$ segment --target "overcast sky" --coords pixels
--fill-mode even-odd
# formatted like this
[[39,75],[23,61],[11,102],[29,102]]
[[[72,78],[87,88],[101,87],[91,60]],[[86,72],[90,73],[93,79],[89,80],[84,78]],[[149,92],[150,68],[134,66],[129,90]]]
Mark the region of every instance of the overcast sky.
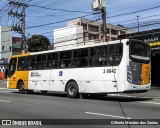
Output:
[[[67,20],[70,19],[90,14],[93,12],[91,6],[92,0],[20,0],[18,1],[29,2],[28,5],[33,5],[28,7],[26,13],[26,35],[41,34],[45,35],[46,36],[51,40],[53,39],[52,32],[54,29],[66,26],[67,24]],[[159,28],[160,26],[157,22],[160,18],[160,0],[106,0],[107,19],[107,23],[114,24],[116,25],[119,24],[123,25],[127,27],[131,28],[137,25],[137,16],[139,16],[138,20],[142,26],[146,23],[157,23],[150,26],[140,28],[140,31],[148,29]],[[11,9],[9,6],[6,6],[8,2],[7,0],[0,0],[0,24],[4,26],[10,25],[13,20],[12,18],[8,18],[7,12]],[[98,14],[96,15],[92,15],[84,17],[93,20],[95,20],[101,17]],[[51,9],[45,9],[38,7],[34,7],[34,5],[38,6],[50,8]],[[35,26],[47,24],[49,23],[53,23],[52,24],[44,26],[35,27]],[[60,10],[50,10],[53,9],[64,9],[64,11]],[[76,11],[80,11],[81,12],[76,12]],[[72,11],[70,12],[67,11]],[[128,15],[126,14],[129,13]]]

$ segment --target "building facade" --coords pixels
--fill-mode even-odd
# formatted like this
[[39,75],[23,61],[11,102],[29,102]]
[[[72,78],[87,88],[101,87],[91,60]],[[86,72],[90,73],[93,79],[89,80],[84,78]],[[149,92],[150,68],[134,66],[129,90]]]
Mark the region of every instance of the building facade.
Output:
[[[102,28],[101,29],[102,23],[97,21],[92,21],[88,19],[82,18],[78,18],[73,20],[68,21],[67,26],[78,25],[84,26],[83,27],[83,35],[84,41],[93,40],[101,40],[103,39]],[[131,33],[133,32],[128,29],[124,27],[112,25],[111,24],[107,24],[106,27],[107,27],[106,30],[107,31],[106,34],[106,41],[108,41],[117,40],[119,35],[122,35]]]
[[15,55],[22,54],[22,37],[12,37],[12,55]]
[[5,58],[7,58],[12,55],[12,32],[10,27],[8,27],[0,26],[0,59]]
[[12,55],[12,32],[10,27],[0,26],[0,80],[3,79],[7,78],[6,77],[6,75],[8,71],[8,66],[7,62],[8,64],[7,58]]

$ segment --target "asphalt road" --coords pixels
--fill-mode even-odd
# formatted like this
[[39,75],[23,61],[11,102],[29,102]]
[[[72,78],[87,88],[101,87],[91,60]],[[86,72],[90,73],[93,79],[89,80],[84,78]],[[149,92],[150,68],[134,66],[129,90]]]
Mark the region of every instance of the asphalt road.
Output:
[[[146,98],[129,97],[119,96],[110,96],[102,98],[79,99],[70,99],[65,95],[55,94],[51,93],[46,95],[42,95],[42,94],[37,92],[34,94],[19,94],[17,90],[11,90],[0,88],[0,119],[56,119],[117,119],[115,120],[122,119],[160,119],[160,99]],[[112,125],[57,125],[53,127],[87,127],[85,128],[95,127],[99,128],[100,127],[106,128],[110,127],[125,128],[133,128],[138,127],[136,128],[142,127],[146,128],[150,127],[154,128],[156,127],[160,127],[160,125],[140,125],[142,126],[136,125],[117,125]],[[48,126],[42,126],[45,127],[50,127]],[[73,122],[77,120],[73,120]],[[97,120],[90,120],[95,121]]]

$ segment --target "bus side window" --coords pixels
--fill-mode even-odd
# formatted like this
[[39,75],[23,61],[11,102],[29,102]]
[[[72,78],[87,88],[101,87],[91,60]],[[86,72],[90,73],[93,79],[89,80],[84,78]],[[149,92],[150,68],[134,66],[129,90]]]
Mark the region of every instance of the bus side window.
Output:
[[46,58],[46,54],[43,54],[42,57],[42,69],[46,69],[47,67]]
[[67,68],[71,66],[71,62],[72,52],[71,51],[67,51],[65,52],[61,52],[60,54],[59,67],[64,68],[66,68],[67,66]]
[[116,45],[116,49],[115,60],[115,65],[119,65],[121,61],[122,58],[123,48],[122,46],[124,45],[120,44],[118,45]]
[[109,64],[111,65],[115,65],[113,66],[118,65],[119,65],[121,61],[122,57],[123,49],[123,45],[121,44],[118,44],[114,45],[110,45],[109,48]]
[[52,68],[52,61],[53,57],[52,52],[51,54],[47,54],[47,68],[50,69]]
[[115,65],[114,60],[115,62],[115,45],[110,45],[109,48],[109,64],[111,65]]
[[38,70],[42,69],[42,56],[41,55],[37,55],[36,58],[36,70]]
[[58,66],[58,53],[49,53],[51,54],[47,54],[47,59],[46,68],[48,69],[57,68]]
[[96,64],[97,60],[96,62],[95,52],[95,48],[90,48],[90,55],[89,64],[90,66],[94,66],[98,64]]
[[102,46],[100,47],[96,47],[95,50],[95,58],[94,65],[96,66],[100,65],[98,66],[102,65],[100,66],[106,66],[108,63],[108,47],[106,46]]
[[80,59],[81,59],[80,63],[80,67],[87,66],[88,66],[88,49],[83,49],[82,48],[81,53]]
[[27,66],[27,62],[26,57],[21,57],[19,58],[18,59],[18,68],[17,68],[19,71],[28,69],[26,68]]
[[16,70],[17,58],[11,58],[9,64],[9,77],[13,75],[14,74]]
[[88,66],[88,56],[89,58],[88,54],[89,56],[88,52],[88,48],[86,49],[80,49],[73,52],[74,53],[73,56],[73,65],[71,66],[76,67],[83,67]]
[[27,56],[28,64],[28,69],[31,70],[35,70],[35,56],[29,56],[28,58]]

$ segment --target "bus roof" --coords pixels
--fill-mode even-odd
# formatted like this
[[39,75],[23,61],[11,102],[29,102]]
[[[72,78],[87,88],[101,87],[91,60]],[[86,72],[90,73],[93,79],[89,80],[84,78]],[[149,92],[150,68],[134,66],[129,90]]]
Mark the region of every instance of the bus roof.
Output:
[[79,46],[75,46],[63,48],[57,48],[53,50],[51,50],[36,52],[30,53],[30,55],[33,55],[46,53],[55,52],[64,51],[78,49],[90,47],[99,46],[113,44],[119,43],[122,41],[120,40],[114,40],[116,41],[104,42],[97,43],[93,42],[95,43],[91,42],[93,43],[86,42],[88,43],[84,42],[83,41],[83,45],[82,42]]
[[29,51],[27,54],[23,54],[11,56],[11,58],[18,57],[26,56],[33,55],[43,54],[46,53],[47,54],[48,53],[55,52],[64,51],[78,49],[90,47],[99,46],[113,44],[119,43],[124,40],[126,41],[129,39],[123,39],[123,40],[118,40],[107,42],[98,42],[98,43],[94,41],[95,42],[91,41],[93,42],[81,42],[78,46],[64,47],[60,48],[56,48],[52,50],[43,51],[37,52],[33,52],[29,53]]

